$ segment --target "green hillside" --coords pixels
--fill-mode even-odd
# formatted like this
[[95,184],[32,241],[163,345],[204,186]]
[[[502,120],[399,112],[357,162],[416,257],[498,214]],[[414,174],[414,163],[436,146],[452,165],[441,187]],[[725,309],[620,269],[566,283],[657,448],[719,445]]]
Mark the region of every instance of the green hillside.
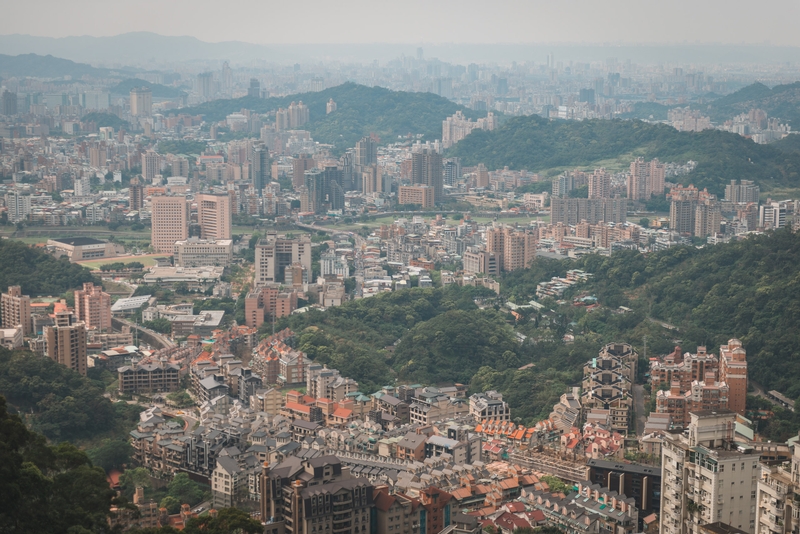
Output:
[[19,77],[62,78],[68,76],[75,78],[80,78],[84,76],[101,77],[109,76],[111,73],[108,69],[96,68],[84,63],[77,63],[70,60],[54,57],[50,55],[24,54],[15,56],[0,54],[0,76],[7,77]]
[[151,89],[153,98],[176,98],[186,93],[176,88],[167,86],[160,84],[151,83],[141,79],[131,78],[122,81],[118,84],[110,89],[111,94],[128,96],[131,90],[136,87],[147,87]]
[[[300,101],[309,107],[310,123],[303,127],[310,130],[314,139],[323,143],[335,144],[339,149],[353,146],[361,137],[374,133],[380,136],[383,142],[388,142],[409,134],[423,134],[427,139],[441,138],[442,120],[460,109],[469,117],[477,118],[483,115],[464,108],[444,98],[431,93],[416,93],[393,91],[378,87],[368,87],[352,83],[347,83],[323,91],[263,99],[248,97],[225,100],[215,100],[195,107],[182,109],[179,113],[201,114],[209,121],[223,120],[229,114],[246,108],[261,113],[267,113]],[[337,111],[326,115],[326,104],[331,97],[337,103]]]
[[746,113],[755,107],[767,112],[770,117],[777,117],[787,122],[796,129],[800,126],[800,81],[790,84],[780,85],[770,88],[760,83],[755,83],[731,94],[712,101],[708,106],[707,110],[713,120],[718,122],[722,122],[742,113]]
[[5,290],[8,286],[17,285],[21,286],[23,294],[34,296],[59,295],[68,290],[78,288],[85,282],[100,282],[92,276],[90,270],[77,264],[71,264],[67,258],[57,259],[42,251],[30,247],[21,242],[12,240],[0,240],[0,289]]
[[476,130],[450,150],[451,155],[461,157],[464,165],[486,164],[489,169],[502,168],[506,165],[513,169],[536,171],[561,167],[581,167],[590,168],[601,161],[638,155],[668,162],[698,161],[698,165],[694,172],[680,178],[683,184],[691,183],[717,194],[724,193],[724,185],[733,179],[753,179],[765,189],[772,187],[800,187],[800,153],[783,151],[768,145],[759,145],[736,134],[712,130],[697,133],[679,132],[670,126],[623,120],[552,121],[535,116],[513,118],[493,132]]

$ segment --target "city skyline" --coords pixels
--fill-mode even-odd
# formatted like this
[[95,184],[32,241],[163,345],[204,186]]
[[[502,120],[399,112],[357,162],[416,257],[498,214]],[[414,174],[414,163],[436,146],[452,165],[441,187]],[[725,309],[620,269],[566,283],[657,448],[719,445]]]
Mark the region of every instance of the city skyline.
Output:
[[[39,35],[58,38],[77,35],[108,36],[145,31],[171,36],[192,36],[208,42],[236,41],[257,44],[442,43],[465,44],[599,43],[624,44],[683,44],[687,43],[800,45],[800,36],[793,32],[792,23],[800,14],[800,4],[786,0],[767,0],[758,10],[746,9],[743,2],[712,0],[697,3],[681,0],[669,3],[669,10],[654,2],[646,6],[630,0],[614,0],[602,4],[581,0],[574,0],[568,5],[535,1],[501,0],[487,10],[479,3],[448,1],[430,4],[415,0],[401,4],[376,4],[360,0],[349,0],[333,11],[328,4],[311,0],[303,11],[304,32],[296,32],[293,25],[271,24],[269,32],[264,32],[264,22],[298,17],[292,5],[272,2],[254,3],[249,0],[232,0],[223,11],[214,10],[214,17],[208,16],[214,6],[206,0],[178,0],[166,4],[143,0],[136,11],[101,4],[96,0],[75,0],[74,8],[56,16],[49,0],[35,0],[24,4],[12,4],[4,8],[7,14],[0,22],[0,35]],[[34,18],[24,16],[32,10],[45,14]],[[354,28],[359,30],[331,32],[332,28]],[[175,26],[175,16],[187,24]],[[250,14],[245,19],[240,14],[245,10]]]

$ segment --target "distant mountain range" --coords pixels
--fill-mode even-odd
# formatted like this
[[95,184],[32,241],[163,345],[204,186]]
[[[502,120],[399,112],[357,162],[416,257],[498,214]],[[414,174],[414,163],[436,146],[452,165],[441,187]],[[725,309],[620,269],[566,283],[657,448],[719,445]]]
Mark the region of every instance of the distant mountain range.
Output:
[[[415,55],[420,43],[316,44],[279,44],[261,45],[237,41],[211,43],[187,36],[165,36],[147,32],[134,32],[108,37],[75,36],[60,38],[42,37],[16,34],[0,36],[0,52],[11,55],[32,53],[63,57],[75,61],[117,67],[121,65],[146,65],[150,69],[166,62],[229,60],[238,64],[256,61],[287,62],[334,59],[345,62],[354,61],[390,60],[405,55]],[[426,43],[422,45],[426,57],[457,63],[507,61],[527,61],[544,62],[547,55],[552,54],[559,60],[604,61],[610,58],[641,63],[679,62],[704,63],[750,63],[796,61],[799,48],[762,45],[739,45],[689,44],[669,45],[597,44],[557,44],[535,43],[507,44],[480,44]]]
[[87,76],[97,77],[111,75],[112,71],[101,68],[96,68],[90,65],[48,55],[44,56],[30,53],[14,56],[0,54],[0,77],[28,77],[51,78],[63,78],[69,76],[76,78]]

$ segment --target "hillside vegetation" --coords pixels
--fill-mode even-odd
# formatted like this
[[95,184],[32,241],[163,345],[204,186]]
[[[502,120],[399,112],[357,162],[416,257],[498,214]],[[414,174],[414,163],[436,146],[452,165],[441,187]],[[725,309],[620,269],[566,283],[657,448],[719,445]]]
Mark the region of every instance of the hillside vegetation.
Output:
[[[428,139],[441,138],[442,120],[459,110],[473,118],[478,118],[481,114],[464,108],[444,98],[431,93],[417,93],[394,91],[378,87],[368,87],[352,83],[347,83],[323,91],[262,99],[250,97],[213,101],[178,111],[182,113],[202,114],[208,122],[223,120],[229,114],[246,108],[261,113],[267,113],[300,101],[309,107],[310,122],[302,128],[308,129],[316,141],[337,145],[337,150],[352,147],[362,137],[373,133],[379,135],[384,142],[396,140],[398,136],[405,136],[409,134],[422,134]],[[331,97],[337,103],[337,111],[326,115],[326,104]]]
[[22,242],[11,240],[0,240],[0,287],[4,292],[8,286],[20,285],[23,294],[34,296],[60,295],[68,290],[81,287],[84,282],[99,282],[88,269],[77,264],[71,264],[67,258],[57,259],[42,251],[30,247]]
[[153,83],[137,78],[130,78],[121,81],[115,86],[110,89],[110,92],[116,95],[129,95],[131,89],[136,88],[147,87],[151,89],[153,98],[174,98],[179,97],[186,93],[176,88]]
[[682,183],[695,185],[717,194],[723,194],[725,184],[731,180],[744,178],[754,180],[766,189],[772,186],[800,187],[800,152],[778,150],[770,145],[759,145],[736,134],[713,130],[698,132],[680,132],[669,126],[624,120],[551,121],[537,116],[512,118],[494,132],[476,130],[450,150],[451,155],[461,157],[464,165],[474,165],[481,162],[491,169],[502,168],[506,165],[513,169],[537,171],[559,167],[590,167],[600,161],[634,155],[681,163],[691,160],[698,161],[698,166],[691,174],[680,177]]
[[796,129],[800,123],[800,82],[776,86],[772,88],[757,82],[731,94],[714,100],[708,105],[707,110],[713,120],[718,122],[722,122],[742,113],[746,113],[752,109],[757,108],[766,111],[770,117],[777,117],[787,122]]

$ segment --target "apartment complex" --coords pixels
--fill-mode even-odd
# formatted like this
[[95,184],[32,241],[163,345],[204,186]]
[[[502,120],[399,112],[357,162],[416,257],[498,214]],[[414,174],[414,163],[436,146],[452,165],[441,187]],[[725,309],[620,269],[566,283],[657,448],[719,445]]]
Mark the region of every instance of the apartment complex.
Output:
[[442,156],[433,149],[428,147],[421,147],[416,149],[412,154],[412,165],[411,180],[413,184],[427,185],[433,188],[434,195],[434,202],[441,202],[443,195],[443,161]]
[[[499,225],[486,230],[485,236],[486,246],[486,252],[493,253],[497,260],[499,272],[507,272],[528,267],[535,257],[537,240],[536,235],[523,230],[518,230],[509,226]],[[481,271],[489,274],[489,272]]]
[[174,255],[176,242],[185,241],[188,237],[188,232],[190,216],[189,211],[189,204],[184,196],[154,196],[151,200],[151,222],[152,226],[151,239],[151,244],[156,252]]
[[118,374],[118,385],[120,394],[170,392],[180,390],[180,365],[165,363],[142,363],[121,367],[117,370]]
[[736,414],[728,410],[691,412],[688,432],[680,434],[666,434],[662,448],[662,472],[660,534],[701,534],[701,525],[720,522],[750,533],[755,532],[756,510],[754,504],[760,472],[758,453],[745,444],[734,442]]
[[47,356],[53,360],[85,376],[87,372],[87,333],[85,323],[77,320],[76,316],[69,312],[60,312],[55,314],[55,326],[44,326],[44,334]]
[[627,199],[591,198],[587,199],[579,198],[552,198],[551,203],[551,224],[575,225],[583,221],[593,225],[600,222],[611,223],[625,223],[627,219]]
[[20,286],[10,286],[7,292],[0,295],[0,327],[7,329],[16,328],[18,325],[22,327],[23,336],[31,336],[33,332],[33,326],[31,312],[31,304],[30,297],[22,294]]
[[631,200],[636,200],[647,201],[653,196],[659,196],[664,194],[665,182],[665,166],[656,159],[646,163],[643,158],[639,157],[630,164],[630,174],[628,175],[627,190],[627,198]]
[[435,191],[433,187],[425,185],[418,186],[400,186],[398,189],[398,204],[405,205],[417,205],[424,209],[434,207],[435,201]]
[[83,283],[83,289],[74,291],[75,309],[75,314],[78,320],[84,322],[87,329],[94,329],[103,332],[110,332],[112,328],[111,319],[111,296],[103,291],[101,287],[94,286],[93,282]]

